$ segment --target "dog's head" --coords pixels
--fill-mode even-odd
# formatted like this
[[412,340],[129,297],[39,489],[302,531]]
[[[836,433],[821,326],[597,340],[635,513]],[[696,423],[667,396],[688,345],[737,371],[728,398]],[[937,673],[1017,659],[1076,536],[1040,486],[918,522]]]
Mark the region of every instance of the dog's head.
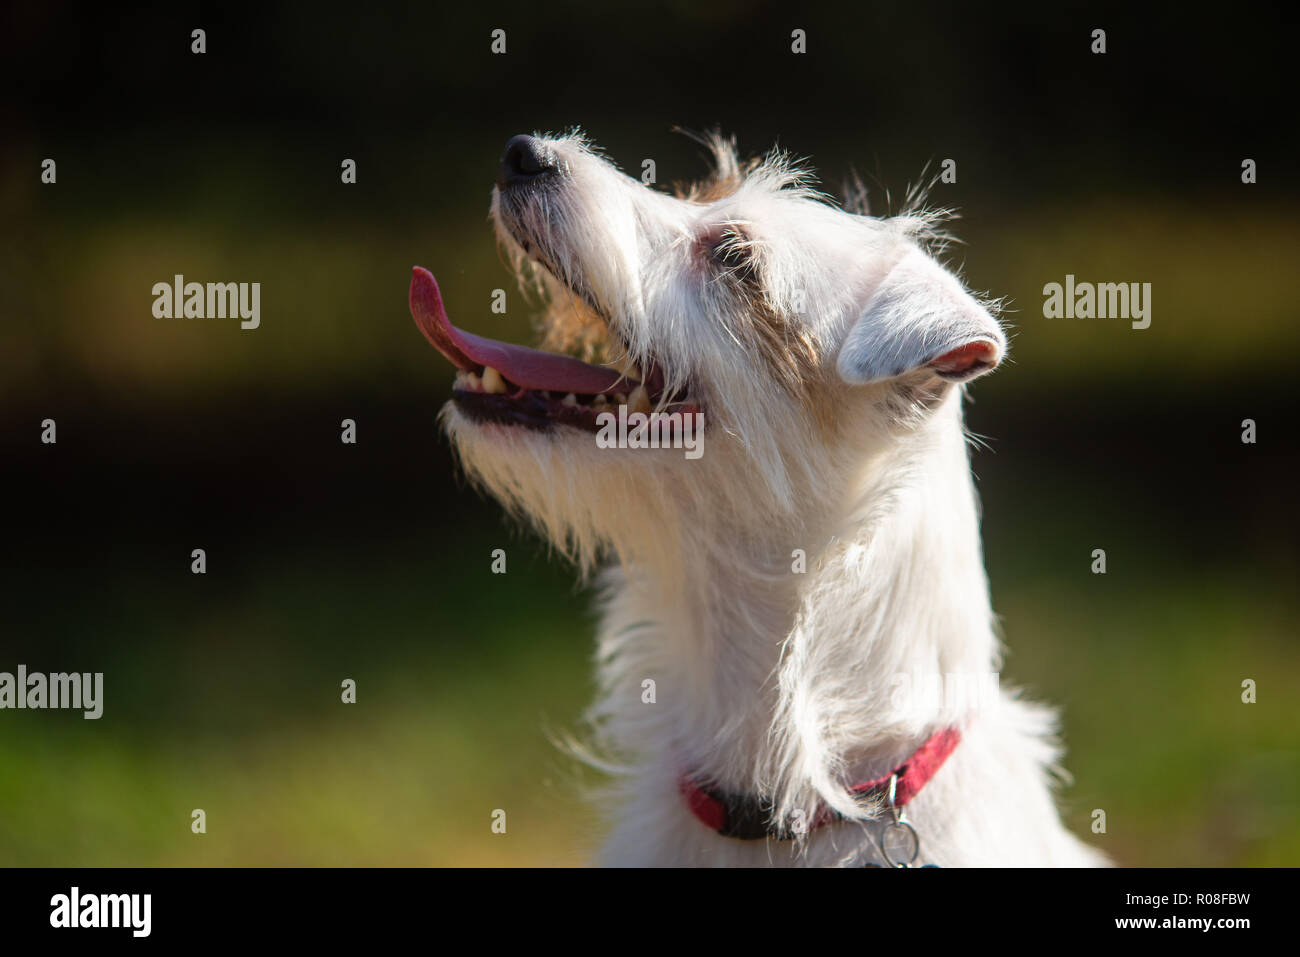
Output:
[[[579,136],[516,136],[507,144],[492,196],[491,212],[500,241],[525,281],[539,285],[548,302],[540,351],[496,342],[458,330],[448,322],[431,275],[418,269],[411,290],[411,309],[424,334],[461,370],[445,418],[467,467],[489,489],[540,523],[556,542],[582,550],[645,531],[633,514],[655,514],[665,526],[675,516],[762,517],[778,524],[811,495],[830,495],[872,444],[918,426],[956,384],[994,368],[1005,352],[1005,335],[989,312],[922,248],[927,219],[916,214],[881,220],[840,209],[810,188],[808,174],[779,153],[742,166],[728,142],[711,138],[717,170],[707,182],[669,196],[623,174]],[[621,406],[633,427],[636,413],[658,413],[662,448],[607,447]],[[682,454],[691,439],[697,455]]]

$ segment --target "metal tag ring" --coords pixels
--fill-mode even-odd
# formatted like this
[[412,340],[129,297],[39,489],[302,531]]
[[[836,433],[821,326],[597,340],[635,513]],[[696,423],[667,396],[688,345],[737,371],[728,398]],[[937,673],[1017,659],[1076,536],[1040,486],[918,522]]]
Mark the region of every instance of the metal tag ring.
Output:
[[[918,857],[920,848],[920,841],[919,834],[911,824],[905,820],[899,820],[885,824],[881,829],[878,836],[878,844],[882,857],[888,866],[895,868],[910,868]],[[910,856],[905,860],[894,860],[887,849],[886,844],[886,836],[895,830],[903,830],[911,836],[912,850]]]

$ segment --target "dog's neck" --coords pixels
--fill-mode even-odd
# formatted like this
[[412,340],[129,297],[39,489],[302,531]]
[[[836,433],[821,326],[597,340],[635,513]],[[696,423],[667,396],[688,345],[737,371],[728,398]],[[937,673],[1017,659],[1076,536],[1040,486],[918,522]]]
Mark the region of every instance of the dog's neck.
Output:
[[[812,490],[795,521],[724,528],[701,513],[683,524],[676,561],[661,567],[637,565],[610,597],[602,653],[609,665],[611,694],[636,695],[654,678],[656,694],[627,725],[619,745],[647,754],[663,774],[673,765],[734,792],[773,794],[789,808],[825,787],[877,773],[911,752],[936,726],[957,721],[964,702],[931,700],[944,675],[988,678],[996,667],[996,647],[978,534],[977,511],[961,423],[960,390],[954,390],[940,408],[903,442],[882,443],[848,482],[853,491]],[[647,620],[658,624],[651,641],[627,637]],[[606,718],[618,711],[606,697]]]

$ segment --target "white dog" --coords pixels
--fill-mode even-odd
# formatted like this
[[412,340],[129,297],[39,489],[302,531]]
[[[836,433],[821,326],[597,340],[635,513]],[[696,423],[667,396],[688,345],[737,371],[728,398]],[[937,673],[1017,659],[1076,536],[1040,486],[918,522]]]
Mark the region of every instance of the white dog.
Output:
[[[881,220],[839,208],[809,188],[809,175],[780,153],[742,166],[730,143],[712,137],[717,173],[703,184],[671,197],[624,175],[578,135],[514,137],[507,146],[491,202],[500,243],[549,298],[541,351],[473,336],[449,324],[431,274],[417,267],[411,290],[411,309],[422,331],[461,371],[443,419],[468,473],[590,572],[607,556],[598,657],[600,688],[587,755],[611,774],[615,814],[603,859],[618,865],[1083,865],[1103,860],[1063,828],[1051,794],[1056,759],[1053,714],[997,687],[998,654],[962,421],[962,385],[999,364],[1007,342],[991,312],[928,254],[938,217],[913,213]],[[617,410],[630,426],[673,414],[659,448],[605,447]],[[680,451],[690,424],[703,417],[695,457]]]

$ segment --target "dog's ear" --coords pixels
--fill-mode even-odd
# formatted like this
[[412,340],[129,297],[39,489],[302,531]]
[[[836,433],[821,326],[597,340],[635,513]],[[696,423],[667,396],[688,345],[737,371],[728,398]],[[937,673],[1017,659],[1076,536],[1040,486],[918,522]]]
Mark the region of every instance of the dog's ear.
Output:
[[995,368],[1006,351],[1006,336],[995,318],[966,291],[958,279],[917,248],[910,248],[885,276],[850,329],[838,355],[837,372],[850,385],[863,385],[893,378],[924,368],[947,381],[964,382]]

